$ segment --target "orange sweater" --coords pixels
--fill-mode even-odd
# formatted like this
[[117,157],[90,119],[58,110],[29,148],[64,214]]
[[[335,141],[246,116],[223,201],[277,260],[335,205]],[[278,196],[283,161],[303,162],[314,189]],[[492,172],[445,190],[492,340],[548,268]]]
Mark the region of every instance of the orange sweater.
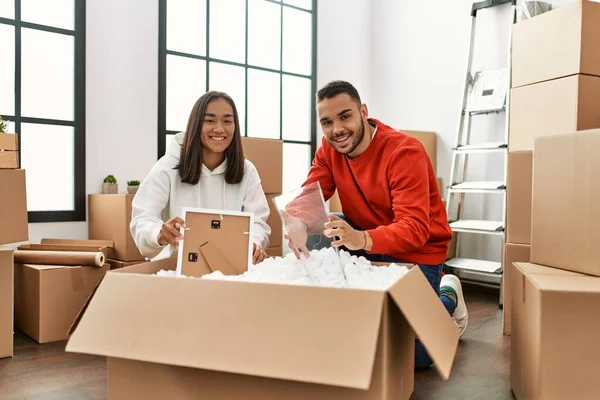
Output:
[[[364,153],[352,160],[340,154],[324,140],[316,153],[308,177],[303,186],[318,181],[322,189],[325,200],[331,198],[337,188],[344,215],[357,226],[369,233],[373,241],[372,254],[384,254],[405,262],[421,264],[440,264],[444,262],[452,235],[432,164],[422,144],[415,138],[395,130],[375,119],[368,119],[377,126],[376,134]],[[299,201],[292,214],[304,220],[301,215],[306,215]]]

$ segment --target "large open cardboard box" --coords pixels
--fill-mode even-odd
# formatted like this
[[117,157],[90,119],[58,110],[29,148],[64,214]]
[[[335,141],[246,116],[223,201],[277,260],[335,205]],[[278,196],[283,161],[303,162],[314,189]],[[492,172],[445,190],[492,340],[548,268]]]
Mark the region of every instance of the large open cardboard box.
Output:
[[587,131],[541,137],[536,138],[533,161],[532,237],[531,262],[582,273],[600,276],[600,264],[597,251],[600,240],[600,159],[600,129]]
[[266,399],[409,399],[414,388],[414,346],[416,333],[428,350],[441,377],[446,380],[450,374],[459,338],[459,331],[419,268],[413,268],[387,291],[363,290],[238,282],[173,277],[149,276],[162,269],[175,270],[177,259],[174,257],[108,272],[87,307],[67,344],[66,351],[108,356],[108,398],[113,399]]
[[13,326],[14,294],[14,275],[13,250],[6,248],[0,248],[0,358],[9,357],[13,357]]
[[600,48],[598,44],[600,40],[600,3],[584,0],[579,0],[513,25],[512,55],[512,86],[517,87],[576,74],[600,75]]
[[528,263],[515,263],[513,278],[513,317],[511,345],[511,387],[517,400],[544,399],[597,399],[600,393],[596,380],[597,373],[600,368],[600,348],[596,343],[600,334],[600,320],[597,316],[600,305],[600,278],[588,276],[571,272]]

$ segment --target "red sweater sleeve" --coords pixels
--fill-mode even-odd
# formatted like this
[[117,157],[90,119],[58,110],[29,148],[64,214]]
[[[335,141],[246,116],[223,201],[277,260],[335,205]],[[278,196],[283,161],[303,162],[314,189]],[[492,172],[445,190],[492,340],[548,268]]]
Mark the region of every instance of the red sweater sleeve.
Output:
[[386,226],[380,226],[368,232],[374,242],[370,253],[377,254],[402,253],[409,252],[422,248],[428,240],[430,233],[430,217],[429,186],[427,156],[422,150],[416,147],[404,147],[393,153],[388,172],[388,177],[391,188],[392,204],[394,215],[393,223]]
[[[287,205],[285,210],[289,215],[302,221],[307,225],[309,232],[319,227],[318,225],[325,222],[322,215],[315,213],[315,204],[321,203],[320,194],[311,188],[301,194]],[[330,166],[329,166],[323,146],[329,145],[323,141],[321,147],[317,150],[306,180],[301,186],[306,187],[313,183],[319,182],[323,195],[325,201],[332,197],[335,192],[336,188]]]

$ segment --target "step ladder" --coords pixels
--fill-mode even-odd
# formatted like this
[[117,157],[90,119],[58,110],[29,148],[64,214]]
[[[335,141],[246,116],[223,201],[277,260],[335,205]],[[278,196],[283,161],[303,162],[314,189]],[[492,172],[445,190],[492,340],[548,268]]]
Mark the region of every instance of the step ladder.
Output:
[[[452,150],[452,162],[446,198],[446,208],[451,228],[456,238],[456,246],[455,257],[445,261],[446,268],[458,276],[461,280],[485,286],[500,287],[502,280],[502,266],[500,262],[460,257],[461,241],[467,240],[468,235],[492,235],[500,237],[504,243],[506,216],[506,188],[508,141],[508,111],[511,78],[510,63],[510,50],[512,37],[512,26],[509,27],[508,56],[508,67],[503,69],[472,72],[476,22],[478,11],[511,2],[512,24],[516,22],[516,0],[488,0],[473,3],[471,13],[470,44],[468,54],[467,68],[461,100],[460,115],[454,146]],[[503,196],[502,220],[498,221],[462,219],[464,196],[475,193]],[[465,181],[469,156],[474,154],[489,155],[500,152],[504,159],[503,181]],[[504,113],[505,119],[504,140],[500,142],[479,143],[475,144],[471,143],[471,123],[474,116],[493,114]]]

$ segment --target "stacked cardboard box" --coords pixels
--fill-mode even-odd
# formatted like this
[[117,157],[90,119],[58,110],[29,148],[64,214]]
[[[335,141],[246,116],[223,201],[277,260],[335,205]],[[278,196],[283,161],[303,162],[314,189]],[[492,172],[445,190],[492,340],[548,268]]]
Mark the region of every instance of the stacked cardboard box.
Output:
[[132,237],[130,230],[131,215],[132,203],[134,196],[133,194],[89,194],[88,199],[89,217],[88,222],[89,238],[93,240],[107,240],[113,242],[113,246],[108,251],[108,263],[111,269],[118,268],[142,262],[145,260],[144,256],[140,253]]
[[[600,128],[600,110],[597,106],[597,100],[600,96],[600,53],[597,44],[600,39],[600,4],[586,1],[578,1],[516,24],[513,30],[512,57],[512,83],[511,94],[507,188],[507,233],[503,259],[503,283],[504,305],[503,334],[511,335],[511,291],[510,286],[513,261],[529,261],[531,240],[531,185],[534,139],[542,136]],[[568,27],[568,31],[558,32],[557,26]]]
[[598,388],[593,374],[600,369],[600,348],[595,343],[600,334],[600,321],[597,317],[600,306],[600,262],[597,255],[597,244],[600,240],[598,205],[600,201],[600,129],[539,137],[534,140],[531,242],[531,263],[514,263],[511,279],[512,300],[511,385],[517,399],[598,398]]
[[[0,169],[0,187],[2,191],[0,198],[0,245],[28,241],[28,224],[25,171],[20,169]],[[0,247],[0,358],[13,356],[14,310],[14,266],[13,249]],[[0,160],[2,157],[4,152],[0,152]]]
[[262,139],[243,137],[242,142],[245,155],[249,161],[253,163],[257,170],[261,180],[263,191],[265,192],[270,209],[270,215],[267,222],[271,229],[270,242],[270,247],[266,251],[268,256],[281,256],[283,252],[282,248],[283,240],[283,226],[281,218],[278,213],[273,202],[273,198],[282,194],[282,187],[283,181],[282,177],[283,165],[283,142],[279,140]]
[[19,165],[18,148],[18,139],[16,134],[12,133],[0,133],[0,169],[17,169]]
[[[18,329],[39,343],[45,343],[66,340],[71,326],[82,307],[100,282],[109,268],[107,263],[101,266],[75,265],[56,265],[52,263],[46,264],[15,264],[15,324]],[[112,242],[68,239],[42,239],[40,244],[27,244],[18,247],[17,251],[60,252],[101,252],[107,254]]]

